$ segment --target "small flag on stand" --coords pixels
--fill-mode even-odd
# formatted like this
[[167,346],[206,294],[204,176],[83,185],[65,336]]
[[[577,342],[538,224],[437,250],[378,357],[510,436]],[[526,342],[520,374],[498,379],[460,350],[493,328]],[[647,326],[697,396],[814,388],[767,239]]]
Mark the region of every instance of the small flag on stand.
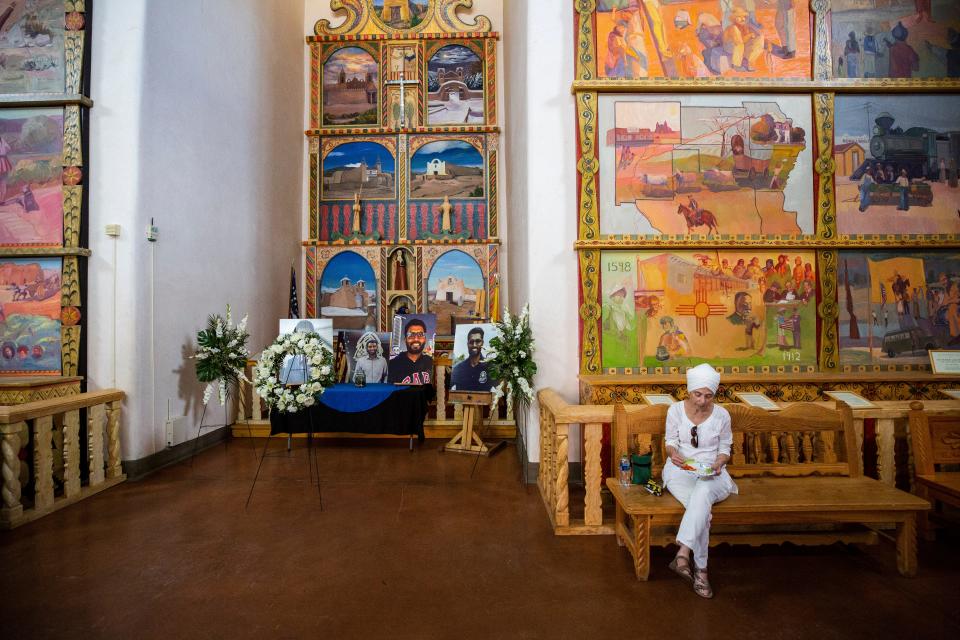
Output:
[[293,319],[299,319],[299,308],[297,290],[296,272],[293,266],[291,266],[290,287],[288,313],[288,318]]

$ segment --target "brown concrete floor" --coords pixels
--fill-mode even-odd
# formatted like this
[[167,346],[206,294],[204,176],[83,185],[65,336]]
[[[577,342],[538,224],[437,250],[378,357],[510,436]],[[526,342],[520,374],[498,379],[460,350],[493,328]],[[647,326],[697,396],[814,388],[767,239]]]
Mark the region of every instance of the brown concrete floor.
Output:
[[471,479],[472,458],[438,453],[436,441],[408,454],[405,442],[325,441],[318,450],[324,511],[320,512],[317,488],[308,484],[306,458],[267,458],[248,511],[243,508],[256,466],[250,440],[206,450],[191,467],[182,463],[135,483],[127,483],[17,530],[0,534],[0,638],[541,638],[726,637],[753,638],[960,637],[960,536],[947,532],[938,543],[921,545],[919,577],[908,580],[897,575],[893,546],[800,548],[768,546],[757,549],[722,546],[711,552],[711,574],[717,597],[704,602],[666,568],[670,551],[654,550],[651,581],[636,582],[627,555],[609,536],[553,537],[537,489],[520,485],[515,448],[479,462]]

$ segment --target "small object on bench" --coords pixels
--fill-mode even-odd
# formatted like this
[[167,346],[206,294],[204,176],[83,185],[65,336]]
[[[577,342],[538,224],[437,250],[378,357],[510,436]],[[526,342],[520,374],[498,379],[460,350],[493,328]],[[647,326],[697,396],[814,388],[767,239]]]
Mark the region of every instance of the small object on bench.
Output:
[[[917,568],[916,518],[931,507],[922,499],[860,475],[852,412],[848,405],[839,402],[836,410],[812,403],[798,403],[774,413],[739,404],[726,404],[732,420],[733,442],[728,470],[736,479],[740,493],[712,506],[711,545],[727,542],[753,545],[790,542],[795,544],[876,543],[879,537],[873,527],[884,524],[896,527],[897,568],[902,575],[914,576]],[[606,483],[616,503],[616,541],[630,551],[638,580],[647,580],[650,569],[650,545],[672,545],[685,508],[672,496],[655,497],[646,487],[621,485],[611,477]],[[654,475],[659,475],[665,460],[664,435],[667,406],[616,406],[613,429],[614,459],[633,449],[644,450],[652,445]],[[762,530],[748,528],[754,525],[763,525]]]
[[490,404],[492,396],[491,392],[463,391],[451,391],[448,396],[450,403],[462,405],[463,426],[460,432],[445,445],[443,450],[451,452],[477,455],[490,456],[502,446],[506,444],[504,440],[491,445],[484,443],[474,428],[477,422],[482,422],[482,408]]
[[[910,404],[909,425],[912,442],[915,471],[915,491],[918,496],[930,502],[936,513],[939,502],[960,508],[960,472],[937,470],[940,465],[960,463],[960,409],[931,415],[924,411],[922,402],[916,401]],[[926,539],[933,539],[933,532],[927,513],[922,513],[918,522],[921,535]]]

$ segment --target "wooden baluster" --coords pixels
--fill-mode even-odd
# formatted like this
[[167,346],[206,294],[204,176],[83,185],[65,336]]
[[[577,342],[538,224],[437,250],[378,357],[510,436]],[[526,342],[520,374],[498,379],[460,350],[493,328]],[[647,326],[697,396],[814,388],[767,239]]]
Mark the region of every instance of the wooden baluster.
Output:
[[31,421],[33,425],[34,480],[35,486],[35,508],[39,511],[52,506],[54,501],[52,441],[52,416],[44,416]]
[[79,441],[80,419],[79,409],[64,413],[63,423],[64,441],[63,447],[64,461],[64,497],[70,498],[79,494],[81,489],[80,466],[80,445]]
[[802,434],[802,447],[803,463],[813,463],[813,447],[810,432],[804,431]]
[[556,429],[555,458],[555,493],[556,497],[555,510],[555,522],[557,526],[569,526],[569,493],[568,478],[569,474],[568,459],[569,454],[568,449],[569,424],[557,424]]
[[778,434],[775,432],[770,432],[768,436],[770,452],[770,463],[775,464],[779,463],[779,455],[780,453],[778,439]]
[[751,434],[752,446],[752,458],[751,462],[755,464],[761,463],[763,454],[761,438],[759,433],[755,432]]
[[584,523],[589,526],[598,526],[602,524],[602,510],[601,491],[603,479],[601,459],[602,424],[597,423],[584,424],[585,436],[584,458],[585,464],[585,500]]
[[62,486],[65,481],[64,456],[63,450],[64,444],[63,419],[63,414],[55,414],[51,416],[51,445],[52,467],[52,476],[55,488],[58,482]]
[[89,481],[91,488],[104,482],[104,464],[103,435],[105,414],[103,405],[94,405],[88,409],[88,447]]
[[732,454],[732,463],[735,465],[742,465],[746,464],[746,458],[745,460],[743,441],[744,434],[739,432],[733,432],[733,440],[731,452]]
[[791,464],[797,464],[799,459],[798,455],[796,437],[795,432],[786,432],[787,446],[787,461]]
[[0,523],[9,526],[23,517],[23,506],[21,502],[20,463],[19,455],[21,444],[19,435],[26,423],[20,422],[9,425],[11,432],[3,434],[0,443],[0,453],[2,453],[2,466],[0,470],[2,474],[2,487],[0,487],[0,495],[2,499],[0,506]]
[[119,429],[120,431],[120,418],[121,402],[119,400],[108,403],[107,411],[107,420],[108,456],[106,474],[106,478],[118,478],[122,476]]
[[889,418],[877,418],[876,424],[877,464],[879,479],[889,486],[895,486],[895,466],[894,462],[895,438],[895,427],[894,420]]
[[[436,366],[436,415],[438,421],[446,420],[447,410],[445,382],[447,373],[446,366]],[[457,421],[462,421],[462,414],[461,405],[454,405],[461,415],[456,416]]]
[[242,379],[238,381],[237,394],[237,422],[243,421],[249,419],[248,408],[249,401],[248,398],[253,395],[251,391],[251,385]]

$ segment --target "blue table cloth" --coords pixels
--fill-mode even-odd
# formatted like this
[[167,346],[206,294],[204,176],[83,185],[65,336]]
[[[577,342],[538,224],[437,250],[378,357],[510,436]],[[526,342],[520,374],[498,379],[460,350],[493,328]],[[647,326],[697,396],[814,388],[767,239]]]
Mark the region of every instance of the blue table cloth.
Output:
[[350,384],[337,384],[329,388],[320,396],[319,401],[327,407],[341,412],[352,413],[367,411],[381,404],[395,392],[403,388],[396,385],[375,383],[360,387]]

